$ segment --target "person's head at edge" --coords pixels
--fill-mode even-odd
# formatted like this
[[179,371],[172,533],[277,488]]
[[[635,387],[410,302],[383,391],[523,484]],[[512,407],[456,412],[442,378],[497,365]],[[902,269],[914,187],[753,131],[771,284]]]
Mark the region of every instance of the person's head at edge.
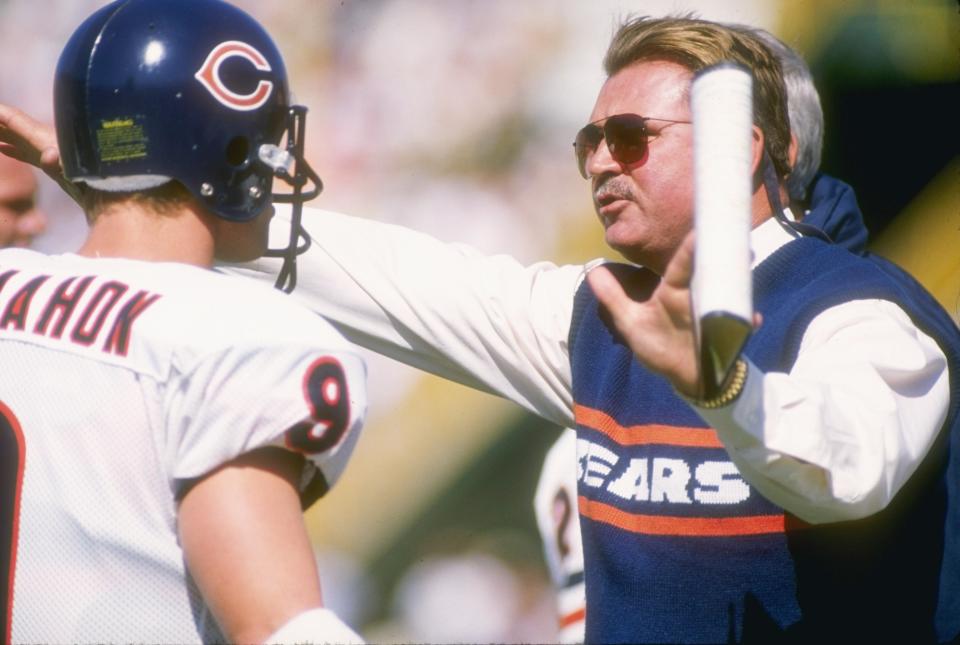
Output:
[[751,35],[711,22],[687,17],[655,19],[642,17],[627,20],[614,35],[603,62],[608,77],[599,94],[589,120],[592,124],[618,114],[634,114],[648,118],[646,151],[635,161],[623,164],[616,160],[604,140],[585,158],[583,169],[591,181],[594,203],[606,235],[606,242],[629,260],[661,273],[691,228],[693,217],[693,132],[689,98],[692,79],[697,70],[730,60],[748,67],[754,78],[754,113],[753,146],[754,192],[751,205],[753,226],[769,218],[772,211],[762,180],[765,150],[781,183],[780,201],[786,202],[786,190],[782,183],[791,169],[790,136],[786,92],[780,63],[766,45]]
[[37,181],[32,168],[26,164],[0,154],[0,247],[25,247],[46,228],[47,216],[37,205]]

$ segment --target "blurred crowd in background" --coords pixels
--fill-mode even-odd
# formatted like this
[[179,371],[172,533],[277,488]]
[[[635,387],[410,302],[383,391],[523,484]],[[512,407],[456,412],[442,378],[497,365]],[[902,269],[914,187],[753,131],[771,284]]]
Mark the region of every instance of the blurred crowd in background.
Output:
[[[295,99],[311,108],[307,120],[307,156],[326,184],[313,206],[405,224],[444,239],[531,261],[581,262],[605,253],[586,185],[576,172],[571,146],[574,133],[585,122],[603,78],[601,58],[618,16],[693,11],[706,18],[747,23],[768,29],[806,54],[801,40],[833,18],[839,4],[848,15],[906,11],[945,17],[955,46],[926,55],[956,54],[956,6],[947,1],[905,2],[820,2],[605,0],[233,0],[265,25],[284,55]],[[519,426],[536,426],[499,401],[432,378],[370,354],[370,423],[340,487],[309,512],[328,603],[373,642],[549,642],[556,638],[556,616],[532,520],[531,499],[543,451],[555,435],[555,428],[529,428],[545,438],[523,446],[503,441]],[[66,37],[91,10],[106,3],[96,0],[0,0],[0,99],[51,121],[53,68]],[[80,210],[48,182],[42,182],[41,201],[49,216],[47,230],[33,245],[47,253],[72,250],[86,228]],[[518,522],[484,530],[449,518],[488,517],[500,511]],[[828,110],[826,160],[839,136]],[[510,482],[511,472],[493,465],[518,462],[526,475]],[[909,54],[937,39],[932,36],[905,48]],[[904,66],[927,64],[915,55],[900,58]],[[955,75],[958,61],[946,61],[947,76]],[[494,445],[504,446],[496,459],[489,456]],[[463,484],[466,471],[478,485]],[[887,132],[887,146],[899,142]],[[869,189],[851,181],[861,194]]]

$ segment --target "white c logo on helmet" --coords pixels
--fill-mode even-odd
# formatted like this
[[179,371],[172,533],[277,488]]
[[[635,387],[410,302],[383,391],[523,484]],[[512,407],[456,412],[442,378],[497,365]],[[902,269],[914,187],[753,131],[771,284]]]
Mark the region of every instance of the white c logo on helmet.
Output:
[[202,66],[195,74],[195,78],[222,104],[232,109],[240,111],[250,111],[261,107],[270,97],[274,85],[272,81],[260,80],[256,88],[250,94],[239,94],[232,91],[225,85],[219,75],[220,67],[230,57],[240,57],[246,59],[258,70],[268,72],[272,70],[266,58],[255,47],[240,41],[226,41],[219,44],[210,52]]

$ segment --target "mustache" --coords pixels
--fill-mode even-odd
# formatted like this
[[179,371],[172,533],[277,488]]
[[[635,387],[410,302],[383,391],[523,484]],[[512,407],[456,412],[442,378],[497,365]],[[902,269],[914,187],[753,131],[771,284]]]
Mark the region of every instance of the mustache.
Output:
[[633,199],[633,194],[631,188],[623,178],[619,177],[610,177],[603,180],[594,187],[593,194],[594,202],[600,202],[601,200],[620,199]]

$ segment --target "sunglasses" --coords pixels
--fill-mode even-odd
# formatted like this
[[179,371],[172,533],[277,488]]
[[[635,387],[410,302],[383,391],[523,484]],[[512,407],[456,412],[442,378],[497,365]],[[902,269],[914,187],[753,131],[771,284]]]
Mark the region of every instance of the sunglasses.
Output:
[[586,179],[591,178],[585,167],[602,140],[606,139],[607,146],[613,159],[621,164],[632,164],[642,159],[646,152],[651,134],[646,127],[647,121],[658,121],[670,124],[691,123],[691,121],[683,121],[645,117],[636,114],[626,113],[611,116],[591,123],[582,128],[577,134],[573,144],[580,175]]

